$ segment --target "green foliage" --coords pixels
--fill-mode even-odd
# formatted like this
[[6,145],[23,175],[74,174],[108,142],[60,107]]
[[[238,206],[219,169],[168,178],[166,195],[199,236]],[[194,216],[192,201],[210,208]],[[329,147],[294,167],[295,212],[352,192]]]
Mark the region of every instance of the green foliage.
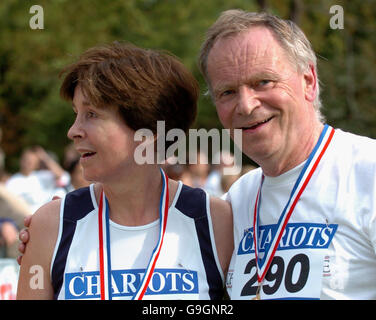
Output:
[[[376,46],[375,27],[376,6],[374,0],[339,1],[309,0],[303,1],[291,0],[287,1],[269,0],[260,1],[242,0],[45,0],[36,1],[44,8],[44,30],[32,30],[29,26],[30,15],[29,8],[36,3],[28,0],[1,0],[0,5],[0,114],[3,133],[2,146],[7,156],[7,165],[10,170],[15,170],[19,153],[23,148],[32,144],[39,144],[57,154],[61,160],[64,147],[68,142],[66,132],[73,120],[70,104],[59,99],[59,71],[87,48],[100,43],[107,43],[116,40],[126,40],[140,46],[167,50],[178,56],[199,80],[203,94],[207,89],[197,67],[197,57],[205,32],[223,10],[234,8],[258,11],[261,7],[284,18],[293,18],[306,33],[319,57],[319,72],[322,85],[322,99],[324,103],[324,112],[329,123],[337,127],[376,138],[376,106],[375,50]],[[221,126],[210,98],[202,94],[199,102],[199,111],[196,127],[212,128]],[[341,30],[332,30],[329,25],[330,18],[329,9],[335,3],[344,7],[345,28]]]

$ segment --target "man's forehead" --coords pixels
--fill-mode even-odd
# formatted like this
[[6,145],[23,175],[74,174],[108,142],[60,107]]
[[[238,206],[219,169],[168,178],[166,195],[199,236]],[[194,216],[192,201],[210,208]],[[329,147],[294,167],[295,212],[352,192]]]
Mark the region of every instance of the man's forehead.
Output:
[[247,30],[234,35],[229,35],[216,41],[208,56],[208,65],[212,62],[217,63],[221,60],[232,63],[236,63],[238,59],[246,60],[259,57],[262,58],[272,58],[276,55],[282,53],[282,49],[274,37],[272,33],[268,28],[260,26],[252,27]]
[[216,80],[216,84],[231,82],[236,79],[239,81],[250,80],[259,80],[266,76],[267,79],[271,79],[272,76],[281,71],[279,65],[284,63],[285,56],[284,52],[272,35],[271,31],[264,27],[254,27],[249,30],[233,36],[229,36],[218,41],[213,48],[208,58],[208,71],[209,79],[214,80],[213,75]]

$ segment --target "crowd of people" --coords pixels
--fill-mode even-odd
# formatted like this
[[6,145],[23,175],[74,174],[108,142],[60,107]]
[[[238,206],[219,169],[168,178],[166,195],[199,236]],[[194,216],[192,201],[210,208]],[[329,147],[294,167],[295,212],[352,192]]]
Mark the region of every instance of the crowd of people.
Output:
[[181,180],[186,185],[197,188],[201,188],[208,192],[211,196],[222,197],[229,189],[233,183],[242,175],[256,168],[254,165],[244,165],[238,170],[234,170],[238,174],[224,174],[224,168],[235,168],[235,160],[233,154],[227,151],[223,150],[214,155],[210,161],[206,153],[202,152],[198,152],[196,157],[197,161],[189,162],[188,160],[186,164],[176,163],[177,159],[173,157],[166,160],[162,167],[170,177],[177,180]]
[[40,146],[33,146],[25,148],[20,155],[19,164],[19,171],[13,174],[8,173],[5,169],[5,153],[1,151],[0,163],[1,171],[0,194],[0,259],[5,257],[12,258],[17,257],[18,236],[18,232],[23,226],[23,219],[32,214],[40,207],[49,201],[55,196],[62,197],[67,193],[81,187],[87,186],[90,183],[84,179],[81,173],[81,167],[79,164],[79,154],[69,145],[66,149],[63,164],[61,164],[56,155],[45,150]]
[[[72,145],[68,145],[65,150],[63,161],[59,161],[56,155],[45,150],[40,146],[34,146],[26,148],[22,151],[19,162],[19,171],[13,174],[6,173],[4,166],[5,155],[1,151],[0,162],[1,170],[0,195],[0,257],[8,257],[13,258],[17,257],[18,233],[23,226],[23,219],[32,214],[40,207],[56,196],[63,197],[66,193],[91,184],[82,176],[82,168],[79,162],[80,156]],[[170,178],[181,181],[188,186],[202,188],[211,195],[219,197],[226,193],[232,184],[242,175],[255,167],[248,165],[242,167],[239,174],[233,175],[224,175],[222,170],[226,167],[234,167],[234,157],[231,153],[223,151],[215,154],[210,162],[205,152],[197,152],[197,162],[183,164],[177,163],[176,159],[170,158],[166,160],[162,167]]]

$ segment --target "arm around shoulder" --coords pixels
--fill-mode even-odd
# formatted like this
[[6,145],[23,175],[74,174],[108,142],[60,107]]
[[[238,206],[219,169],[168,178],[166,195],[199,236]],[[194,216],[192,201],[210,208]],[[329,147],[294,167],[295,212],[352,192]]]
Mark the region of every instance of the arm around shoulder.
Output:
[[58,234],[59,226],[60,200],[56,200],[48,203],[37,210],[33,217],[29,228],[30,238],[26,248],[25,253],[22,259],[18,284],[17,295],[17,299],[30,299],[47,300],[53,298],[53,290],[50,275],[50,270],[51,262]]
[[228,268],[234,248],[233,235],[233,218],[231,206],[229,202],[220,199],[215,197],[210,197],[210,208],[215,240],[219,260],[224,274],[228,273],[227,272]]

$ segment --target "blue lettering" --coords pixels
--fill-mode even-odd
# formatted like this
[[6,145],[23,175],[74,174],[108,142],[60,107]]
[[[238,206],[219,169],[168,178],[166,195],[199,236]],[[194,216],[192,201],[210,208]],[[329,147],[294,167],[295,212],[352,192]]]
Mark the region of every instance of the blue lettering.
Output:
[[[304,249],[306,248],[317,249],[328,248],[337,230],[338,226],[337,224],[332,224],[328,225],[324,224],[306,223],[288,223],[283,233],[279,245],[278,250]],[[259,226],[259,233],[260,253],[268,251],[277,229],[277,224]],[[254,232],[253,228],[249,228],[244,234],[240,242],[237,253],[238,255],[254,253],[254,240],[253,236]]]
[[[198,277],[196,271],[188,271],[184,269],[155,269],[145,295],[168,294],[177,294],[198,293]],[[99,271],[92,272],[65,273],[65,299],[98,299],[100,296],[100,291]],[[140,286],[145,270],[141,269],[135,269],[131,270],[113,270],[111,282],[112,284],[112,297],[132,297]]]

